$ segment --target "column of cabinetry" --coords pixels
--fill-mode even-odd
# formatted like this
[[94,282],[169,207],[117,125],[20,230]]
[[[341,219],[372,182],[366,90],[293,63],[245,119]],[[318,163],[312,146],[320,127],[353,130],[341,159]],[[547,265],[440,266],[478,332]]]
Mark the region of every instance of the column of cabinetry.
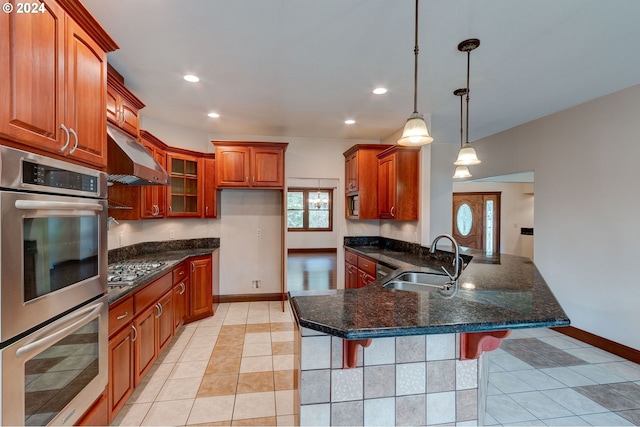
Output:
[[378,163],[377,154],[393,146],[390,145],[367,144],[357,144],[342,154],[345,156],[345,204],[346,210],[345,214],[347,219],[378,219],[378,214],[377,200],[378,198]]
[[124,86],[124,78],[114,69],[109,64],[108,68],[107,81],[106,110],[107,120],[117,126],[122,130],[137,138],[140,132],[139,125],[139,111],[146,105]]
[[202,214],[204,218],[217,218],[218,214],[217,209],[217,194],[215,170],[216,168],[215,154],[205,154],[203,157],[204,170],[203,185],[203,212]]
[[203,178],[202,163],[202,155],[188,150],[178,150],[170,147],[167,153],[167,170],[171,178],[171,184],[167,190],[168,206],[167,217],[200,217],[202,214],[202,182]]
[[179,266],[173,270],[173,282],[174,330],[178,330],[185,322],[187,310],[188,301],[189,277],[189,273],[188,275],[189,268],[186,262],[179,264]]
[[378,217],[382,219],[409,220],[418,220],[419,210],[419,147],[409,147],[394,146],[378,154]]
[[137,332],[133,325],[133,297],[128,297],[109,308],[109,335],[108,354],[109,371],[107,392],[108,412],[109,423],[126,402],[132,393],[135,386],[134,381],[134,343],[137,336]]
[[213,315],[212,269],[212,259],[210,255],[199,257],[193,257],[188,261],[189,269],[188,303],[187,307],[186,322],[195,321]]
[[234,142],[222,141],[211,141],[215,146],[216,170],[216,187],[221,188],[251,188],[284,189],[284,154],[288,145],[287,143]]
[[106,168],[106,122],[105,101],[107,74],[106,52],[117,50],[117,45],[79,2],[70,0],[44,0],[42,13],[22,14],[4,13],[0,16],[0,73],[3,77],[0,82],[0,137],[6,139],[3,143],[36,152],[102,169]]
[[373,260],[345,249],[345,289],[360,288],[376,280],[376,273],[377,263]]

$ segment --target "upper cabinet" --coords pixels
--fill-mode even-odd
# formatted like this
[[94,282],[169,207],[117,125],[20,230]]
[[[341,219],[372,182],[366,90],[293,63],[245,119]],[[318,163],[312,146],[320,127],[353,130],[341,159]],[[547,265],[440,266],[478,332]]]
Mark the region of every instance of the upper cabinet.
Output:
[[419,210],[419,169],[420,147],[409,147],[393,146],[377,155],[378,161],[378,214],[380,219],[411,220],[418,220]]
[[202,153],[198,153],[187,150],[181,150],[170,148],[167,152],[167,170],[171,178],[171,184],[167,189],[168,208],[167,213],[167,217],[200,217],[202,212],[202,184],[203,180],[202,157]]
[[139,112],[145,105],[132,93],[124,86],[124,78],[114,69],[108,65],[107,85],[106,106],[107,119],[112,123],[124,131],[137,138],[139,135]]
[[284,154],[288,145],[287,143],[238,142],[218,141],[211,141],[215,146],[216,170],[216,188],[247,188],[270,189],[284,189]]
[[378,219],[378,163],[377,154],[393,146],[391,145],[369,144],[357,144],[352,147],[343,154],[345,158],[345,188],[346,200],[345,202],[347,219]]
[[3,13],[0,17],[0,73],[0,137],[5,138],[7,144],[102,169],[106,168],[106,110],[107,52],[117,49],[116,44],[77,0],[43,0],[44,12],[29,14]]
[[204,218],[217,218],[218,214],[217,209],[217,189],[215,183],[215,172],[216,162],[214,154],[204,154],[203,159],[204,176],[203,183],[203,210],[202,214]]

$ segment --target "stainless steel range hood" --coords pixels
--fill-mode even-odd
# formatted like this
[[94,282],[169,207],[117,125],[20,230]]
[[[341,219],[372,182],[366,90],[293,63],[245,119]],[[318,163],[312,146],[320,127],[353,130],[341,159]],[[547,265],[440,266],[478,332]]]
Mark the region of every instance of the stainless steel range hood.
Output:
[[140,142],[109,124],[107,124],[108,155],[107,173],[109,182],[123,184],[133,186],[166,185],[170,184],[169,174],[165,170],[144,147]]

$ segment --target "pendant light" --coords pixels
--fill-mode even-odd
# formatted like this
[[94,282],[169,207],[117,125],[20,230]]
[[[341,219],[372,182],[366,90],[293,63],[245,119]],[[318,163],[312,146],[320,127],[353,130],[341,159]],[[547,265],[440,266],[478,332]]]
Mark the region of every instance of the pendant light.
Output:
[[478,47],[481,42],[477,39],[470,39],[460,42],[457,49],[462,52],[467,52],[467,76],[466,99],[467,106],[466,110],[466,142],[460,149],[457,160],[456,160],[453,165],[462,166],[476,165],[482,162],[477,157],[475,148],[469,143],[469,94],[470,90],[469,85],[470,65],[470,52]]
[[422,115],[417,112],[417,89],[418,67],[418,55],[419,51],[418,44],[418,4],[419,0],[416,0],[415,9],[415,36],[414,59],[414,110],[412,114],[407,120],[401,137],[398,141],[398,145],[411,146],[419,146],[431,143],[434,139],[429,134],[427,127]]
[[[462,97],[468,92],[466,88],[462,88],[454,91],[454,95],[460,97],[460,145],[462,150],[463,144],[463,102]],[[468,178],[472,176],[469,171],[468,167],[464,165],[459,165],[461,166],[457,166],[453,178],[456,179]]]

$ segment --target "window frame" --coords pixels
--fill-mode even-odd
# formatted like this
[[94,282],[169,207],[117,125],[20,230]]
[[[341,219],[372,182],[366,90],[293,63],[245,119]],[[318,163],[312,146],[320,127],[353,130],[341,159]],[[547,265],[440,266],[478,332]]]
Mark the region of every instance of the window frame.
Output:
[[[293,228],[287,227],[287,231],[292,232],[333,232],[333,188],[303,188],[293,187],[287,189],[287,204],[286,208],[287,214],[287,219],[290,210],[288,204],[288,193],[293,192],[303,192],[303,209],[301,210],[303,213],[303,227],[299,228]],[[327,228],[309,228],[309,209],[308,202],[310,194],[317,193],[318,191],[322,192],[326,192],[329,194],[327,211],[329,216],[329,224]],[[294,210],[298,212],[298,209]]]

